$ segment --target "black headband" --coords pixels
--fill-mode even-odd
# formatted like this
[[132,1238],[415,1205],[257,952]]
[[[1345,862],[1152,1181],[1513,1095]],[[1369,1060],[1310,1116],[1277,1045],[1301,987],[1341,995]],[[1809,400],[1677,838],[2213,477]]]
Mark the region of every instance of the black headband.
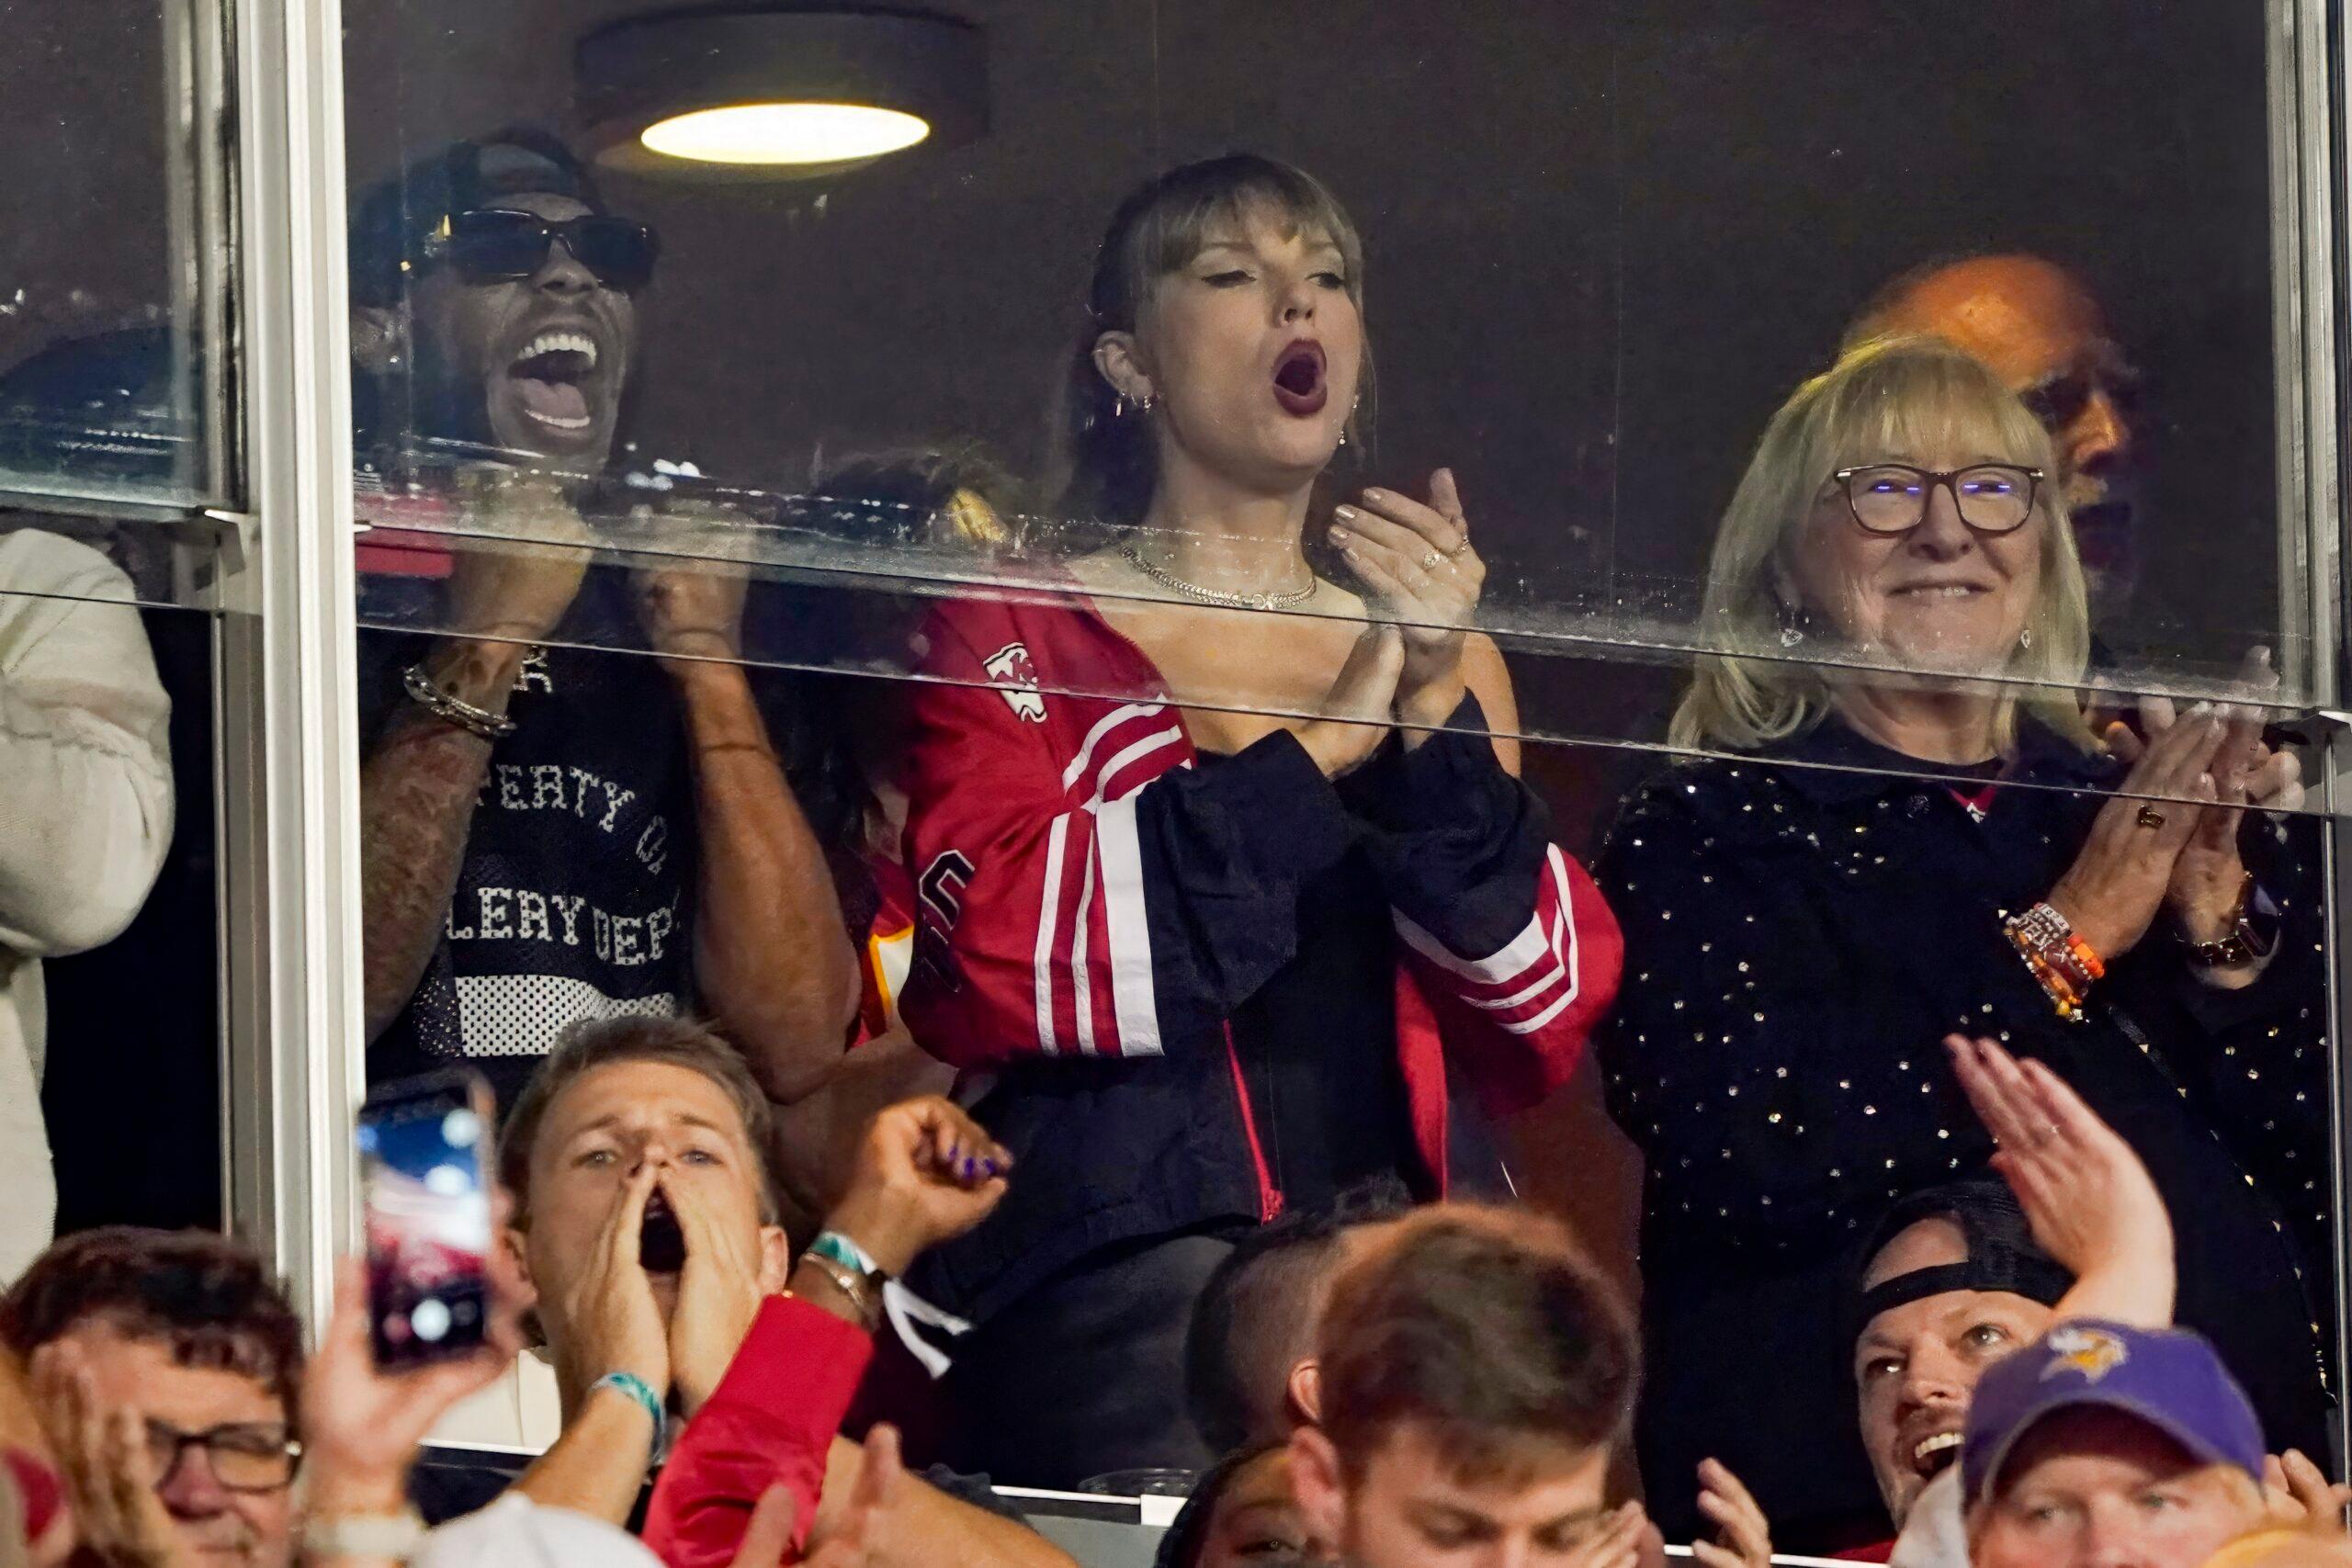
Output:
[[1861,1292],[1858,1309],[1862,1325],[1883,1313],[1933,1295],[1960,1291],[1997,1292],[2018,1294],[2054,1307],[2075,1281],[2064,1269],[2045,1258],[2015,1257],[2002,1259],[1980,1259],[1973,1254],[1965,1262],[1924,1268],[1893,1277]]
[[1858,1291],[1855,1305],[1855,1337],[1878,1314],[1934,1295],[1958,1291],[2007,1292],[2054,1307],[2074,1282],[2072,1274],[2034,1243],[2028,1222],[2008,1188],[1996,1179],[1958,1181],[1910,1194],[1891,1207],[1860,1256],[1863,1270],[1899,1234],[1924,1220],[1940,1217],[1960,1229],[1967,1253],[1964,1261],[1914,1269]]

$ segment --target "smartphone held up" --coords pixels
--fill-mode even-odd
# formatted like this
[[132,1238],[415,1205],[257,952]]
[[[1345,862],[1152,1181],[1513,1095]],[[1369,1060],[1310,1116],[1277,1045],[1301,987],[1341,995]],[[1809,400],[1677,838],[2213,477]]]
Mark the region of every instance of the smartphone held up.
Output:
[[414,1367],[469,1355],[484,1343],[490,1311],[489,1260],[494,1239],[488,1165],[493,1122],[488,1089],[474,1073],[453,1070],[389,1084],[372,1094],[359,1114],[357,1134],[364,1197],[370,1328],[376,1363],[385,1369]]

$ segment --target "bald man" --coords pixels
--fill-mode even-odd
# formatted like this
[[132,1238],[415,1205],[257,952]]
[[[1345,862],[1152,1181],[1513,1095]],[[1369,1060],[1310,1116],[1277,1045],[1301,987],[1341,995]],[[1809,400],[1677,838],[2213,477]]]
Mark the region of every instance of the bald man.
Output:
[[2062,468],[2061,479],[2088,580],[2095,622],[2110,622],[2127,607],[2139,566],[2132,518],[2138,469],[2128,414],[2137,377],[2109,333],[2101,308],[2079,279],[2052,262],[2033,255],[2007,254],[1932,265],[1900,276],[1880,290],[1847,331],[1847,347],[1865,338],[1899,333],[1925,333],[1943,338],[1984,361],[2011,386],[2051,430]]

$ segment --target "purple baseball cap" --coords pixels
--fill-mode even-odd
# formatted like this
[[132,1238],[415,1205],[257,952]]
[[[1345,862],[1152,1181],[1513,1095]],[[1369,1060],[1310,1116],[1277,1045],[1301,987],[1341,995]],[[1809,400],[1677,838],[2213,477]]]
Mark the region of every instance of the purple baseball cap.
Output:
[[2018,1441],[2041,1419],[2063,1409],[2098,1405],[2120,1411],[2153,1426],[2204,1462],[2234,1465],[2260,1483],[2267,1450],[2258,1419],[2245,1393],[2206,1339],[2187,1330],[2152,1330],[2087,1319],[2062,1322],[2041,1339],[1985,1369],[1973,1390],[1962,1450],[1963,1492],[1970,1506],[1983,1500]]

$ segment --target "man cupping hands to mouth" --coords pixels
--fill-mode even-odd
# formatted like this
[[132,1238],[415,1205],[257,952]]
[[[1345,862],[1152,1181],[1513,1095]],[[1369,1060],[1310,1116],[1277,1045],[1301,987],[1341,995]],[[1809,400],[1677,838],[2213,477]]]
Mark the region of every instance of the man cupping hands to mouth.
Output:
[[[763,1152],[769,1145],[768,1106],[738,1054],[703,1027],[673,1019],[620,1019],[575,1027],[543,1064],[516,1102],[501,1145],[501,1176],[515,1200],[512,1240],[537,1296],[537,1315],[557,1373],[564,1420],[561,1437],[517,1483],[534,1501],[630,1524],[655,1473],[662,1477],[645,1530],[669,1562],[728,1562],[765,1483],[779,1480],[795,1493],[797,1518],[824,1528],[818,1495],[854,1485],[864,1456],[835,1434],[868,1361],[884,1286],[926,1248],[977,1225],[1003,1196],[1010,1158],[974,1122],[944,1099],[912,1100],[884,1110],[868,1131],[846,1193],[807,1253],[794,1265]],[[877,1540],[947,1541],[955,1562],[1058,1567],[1069,1561],[1035,1534],[899,1473],[859,1525]],[[739,1472],[761,1479],[752,1495],[737,1495]],[[888,1549],[869,1547],[869,1562],[891,1562]]]

